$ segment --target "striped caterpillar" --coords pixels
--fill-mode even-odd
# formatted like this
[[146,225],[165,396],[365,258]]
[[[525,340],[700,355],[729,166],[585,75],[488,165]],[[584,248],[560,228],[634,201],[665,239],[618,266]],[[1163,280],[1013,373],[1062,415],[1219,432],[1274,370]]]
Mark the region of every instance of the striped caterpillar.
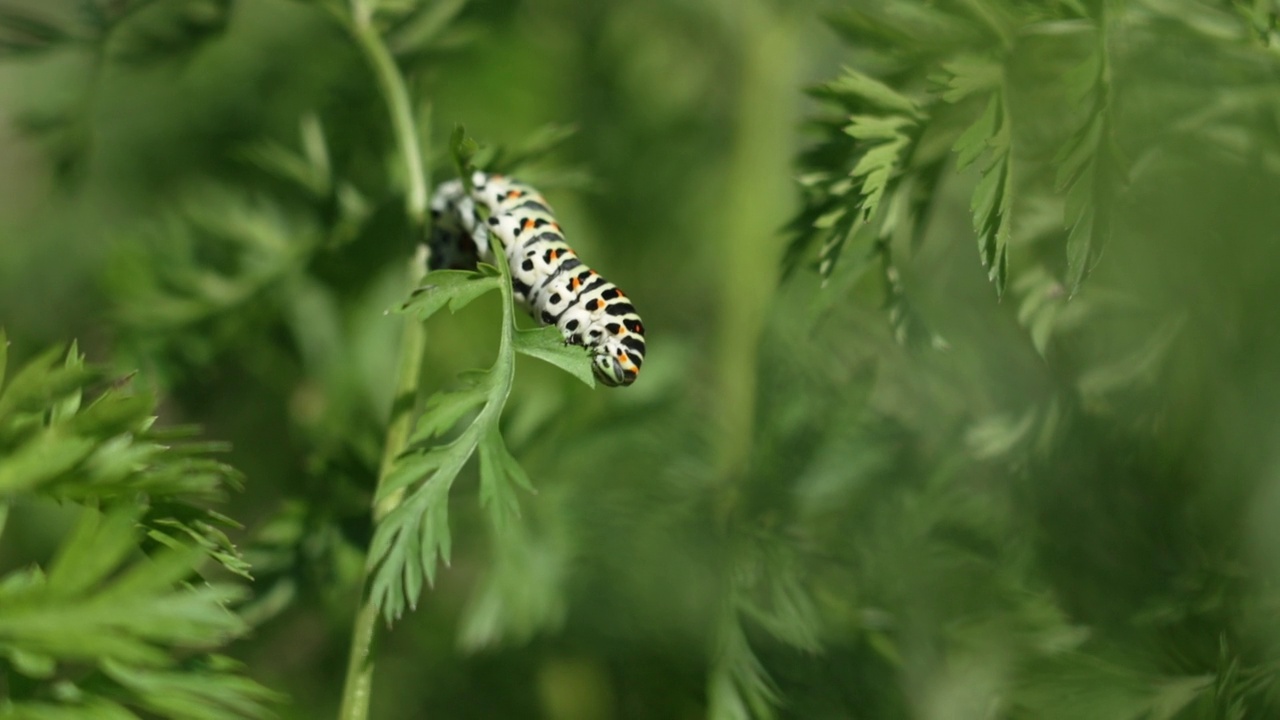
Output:
[[[433,229],[429,244],[433,268],[472,268],[477,261],[493,261],[487,235],[491,231],[501,240],[510,269],[515,300],[543,325],[556,325],[568,343],[583,346],[592,351],[594,375],[606,386],[624,386],[633,383],[643,362],[645,349],[643,324],[632,305],[619,288],[582,263],[565,241],[563,233],[545,199],[534,188],[503,176],[475,172],[472,177],[473,192],[468,193],[460,179],[440,184],[431,202]],[[488,209],[487,226],[478,215],[476,202]]]

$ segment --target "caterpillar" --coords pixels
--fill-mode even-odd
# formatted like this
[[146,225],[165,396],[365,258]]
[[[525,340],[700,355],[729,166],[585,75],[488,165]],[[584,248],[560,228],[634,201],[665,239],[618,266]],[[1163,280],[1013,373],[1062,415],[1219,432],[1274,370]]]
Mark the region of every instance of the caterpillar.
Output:
[[[562,230],[545,198],[530,186],[501,175],[474,172],[470,194],[459,179],[440,184],[430,203],[433,225],[429,245],[432,268],[474,268],[476,261],[493,261],[487,234],[493,232],[502,244],[511,273],[513,295],[520,306],[542,325],[556,325],[568,344],[584,346],[592,352],[593,373],[606,386],[626,386],[634,382],[643,363],[646,346],[642,321],[624,292],[583,263],[565,241]],[[477,203],[488,209],[488,220],[482,221],[477,211]]]

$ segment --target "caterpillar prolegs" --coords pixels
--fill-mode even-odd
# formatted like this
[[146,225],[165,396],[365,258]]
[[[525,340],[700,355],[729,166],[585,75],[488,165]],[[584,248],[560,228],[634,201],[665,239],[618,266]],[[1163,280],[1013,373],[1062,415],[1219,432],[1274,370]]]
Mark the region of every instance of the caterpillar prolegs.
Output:
[[[582,263],[565,241],[561,228],[544,198],[534,188],[503,176],[474,172],[470,194],[459,179],[441,184],[430,202],[434,223],[430,246],[433,268],[473,267],[477,260],[493,262],[487,235],[491,230],[502,243],[511,272],[513,293],[518,303],[543,325],[556,325],[568,343],[584,346],[592,352],[594,375],[606,386],[625,386],[634,382],[645,357],[644,327],[632,304],[616,286]],[[487,224],[477,215],[477,202],[489,209]]]

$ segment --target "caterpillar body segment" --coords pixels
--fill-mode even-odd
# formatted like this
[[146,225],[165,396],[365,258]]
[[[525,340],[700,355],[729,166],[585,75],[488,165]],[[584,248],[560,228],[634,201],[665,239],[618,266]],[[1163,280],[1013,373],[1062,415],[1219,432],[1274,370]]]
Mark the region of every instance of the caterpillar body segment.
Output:
[[[511,271],[513,294],[517,302],[541,324],[557,326],[567,343],[585,346],[593,353],[593,370],[598,380],[609,386],[630,385],[638,375],[645,353],[644,327],[638,313],[620,289],[583,263],[565,241],[563,232],[545,198],[532,187],[506,177],[477,172],[472,175],[473,190],[469,194],[460,179],[441,184],[430,202],[434,222],[430,245],[433,268],[473,268],[477,260],[492,262],[488,233],[498,236]],[[488,210],[488,221],[481,220],[476,205],[481,204]]]

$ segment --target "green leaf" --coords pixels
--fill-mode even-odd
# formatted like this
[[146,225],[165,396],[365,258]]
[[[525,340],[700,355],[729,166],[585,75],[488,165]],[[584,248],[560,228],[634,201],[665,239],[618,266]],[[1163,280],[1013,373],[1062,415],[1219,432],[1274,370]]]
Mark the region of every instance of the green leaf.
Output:
[[53,364],[62,353],[59,348],[51,348],[27,363],[12,378],[0,396],[0,419],[12,412],[28,412],[45,409],[55,401],[77,392],[101,377],[101,373],[96,369],[79,367],[53,369]]
[[138,513],[132,508],[125,506],[104,516],[94,512],[86,512],[52,563],[47,580],[47,591],[55,596],[68,597],[83,593],[99,583],[126,558],[135,545],[134,529]]
[[818,86],[815,93],[847,101],[854,100],[862,100],[880,109],[902,112],[912,116],[917,116],[921,113],[915,102],[881,82],[859,71],[846,67],[841,76],[837,80]]
[[1089,95],[1097,91],[1101,80],[1101,73],[1103,58],[1102,52],[1096,50],[1087,55],[1084,60],[1063,75],[1063,82],[1067,92],[1068,100],[1075,104],[1081,104],[1085,102]]
[[89,406],[70,419],[69,426],[73,431],[83,436],[100,437],[111,437],[132,431],[142,431],[146,423],[152,418],[156,403],[155,398],[148,393],[124,393],[112,387],[91,402]]
[[715,720],[767,720],[774,717],[774,709],[781,701],[780,693],[755,655],[735,614],[730,610],[719,620],[713,666],[707,680],[708,718]]
[[416,314],[419,319],[424,321],[447,305],[451,312],[456,312],[478,297],[499,287],[499,278],[477,272],[455,270],[437,270],[429,273],[423,278],[418,288],[413,291],[408,301],[401,306],[400,311]]
[[1184,328],[1185,321],[1181,318],[1168,321],[1155,328],[1143,341],[1141,346],[1116,360],[1097,367],[1093,367],[1082,373],[1077,381],[1077,386],[1082,397],[1091,402],[1100,402],[1108,395],[1143,386],[1150,386],[1157,381],[1161,363]]
[[441,0],[431,3],[414,3],[415,10],[408,20],[398,25],[386,40],[395,52],[406,52],[412,50],[420,50],[436,42],[467,4],[469,0]]
[[567,344],[558,329],[550,326],[529,330],[517,330],[514,339],[514,348],[517,352],[540,359],[557,366],[569,373],[590,387],[595,387],[591,356],[589,351],[579,346]]
[[245,146],[239,154],[247,161],[269,173],[294,184],[319,198],[326,197],[332,190],[333,179],[323,127],[318,116],[313,113],[306,113],[300,118],[299,125],[302,153],[275,141],[265,140]]
[[512,488],[513,484],[532,493],[536,492],[526,473],[507,448],[499,432],[495,428],[486,434],[479,447],[480,469],[480,504],[489,510],[494,523],[500,527],[510,518],[519,517],[519,502]]
[[1055,183],[1056,189],[1061,191],[1083,174],[1090,171],[1095,160],[1104,126],[1103,114],[1099,112],[1093,115],[1080,132],[1075,135],[1059,152],[1053,161],[1058,165]]
[[417,423],[416,428],[409,441],[409,445],[416,445],[427,441],[448,431],[466,414],[486,401],[493,384],[493,375],[486,372],[473,372],[463,377],[463,387],[453,391],[436,393],[429,398]]
[[1004,69],[1000,63],[990,58],[968,55],[943,63],[943,69],[946,73],[946,89],[942,94],[943,100],[950,103],[956,103],[976,93],[992,91],[1002,86]]
[[999,96],[993,94],[989,100],[985,110],[981,116],[963,132],[951,149],[958,154],[957,163],[957,169],[963,169],[967,167],[990,147],[990,142],[997,132],[999,113]]
[[425,452],[412,454],[401,457],[381,484],[376,499],[380,500],[413,484],[430,482],[433,473],[456,459],[459,454],[464,453],[469,454],[466,443],[459,440],[452,443],[432,448]]
[[27,491],[58,478],[67,473],[83,461],[95,450],[96,444],[93,439],[66,434],[62,429],[54,427],[46,429],[24,443],[0,462],[0,495],[8,496]]
[[103,665],[104,673],[125,688],[135,697],[138,705],[159,716],[189,718],[193,720],[233,720],[274,717],[268,705],[283,701],[284,697],[230,671],[241,669],[238,665],[215,658],[202,667],[181,671],[152,669],[111,662]]
[[866,152],[851,172],[851,176],[864,178],[860,192],[862,197],[859,203],[862,220],[868,220],[874,215],[880,204],[890,182],[893,178],[903,153],[908,145],[908,139],[903,135],[894,140],[877,145]]
[[449,145],[451,157],[452,157],[458,174],[468,192],[472,190],[472,177],[474,156],[479,151],[479,147],[475,140],[466,134],[464,126],[457,124],[452,134]]
[[850,118],[851,123],[845,128],[844,132],[855,138],[862,140],[887,140],[903,137],[902,130],[915,125],[915,121],[909,118],[898,115],[877,116],[873,115],[855,115]]

